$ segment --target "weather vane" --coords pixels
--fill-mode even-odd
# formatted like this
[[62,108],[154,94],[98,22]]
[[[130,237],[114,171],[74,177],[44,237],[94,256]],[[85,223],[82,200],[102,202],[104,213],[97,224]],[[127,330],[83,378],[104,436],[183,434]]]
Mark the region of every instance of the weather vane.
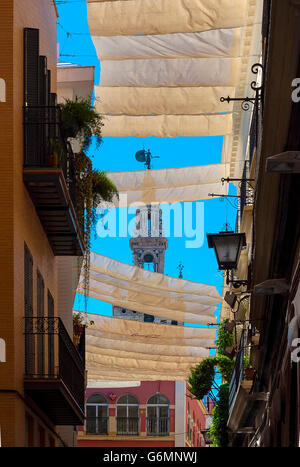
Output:
[[152,155],[149,149],[147,150],[149,151],[145,151],[145,149],[143,149],[137,152],[136,151],[135,157],[138,162],[143,162],[144,164],[147,168],[149,171],[151,168],[151,160],[154,158],[159,158],[159,156],[152,156]]
[[178,266],[177,267],[178,271],[179,269],[179,274],[178,278],[183,278],[182,272],[184,268],[184,267],[181,261],[180,261]]

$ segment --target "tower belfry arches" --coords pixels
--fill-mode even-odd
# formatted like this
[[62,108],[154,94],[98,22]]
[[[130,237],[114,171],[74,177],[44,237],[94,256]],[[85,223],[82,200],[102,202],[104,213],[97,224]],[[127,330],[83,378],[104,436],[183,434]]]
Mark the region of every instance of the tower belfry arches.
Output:
[[[133,262],[135,266],[157,273],[164,274],[165,252],[168,247],[168,241],[164,234],[162,218],[162,211],[158,203],[149,204],[137,207],[133,233],[129,243],[133,256]],[[121,318],[166,324],[183,324],[172,320],[156,317],[146,314],[125,309],[117,306],[113,306],[113,315]],[[140,162],[148,162],[144,157],[146,153],[144,150],[136,153],[135,157]],[[149,164],[149,172],[151,172]],[[147,152],[151,155],[150,151]]]

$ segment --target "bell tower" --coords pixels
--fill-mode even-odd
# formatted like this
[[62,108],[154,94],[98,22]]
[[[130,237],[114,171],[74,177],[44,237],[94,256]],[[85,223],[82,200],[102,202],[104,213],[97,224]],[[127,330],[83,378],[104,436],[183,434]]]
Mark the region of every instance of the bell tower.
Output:
[[[159,273],[164,273],[164,266],[165,252],[168,246],[168,241],[164,236],[162,225],[162,212],[158,203],[137,208],[136,213],[135,226],[132,237],[130,240],[130,247],[133,253],[133,261],[135,266],[153,271]],[[179,322],[125,309],[118,306],[113,306],[113,315],[119,318],[123,318],[127,319],[164,324],[183,325],[183,322]]]
[[136,210],[135,228],[133,232],[133,237],[130,241],[130,247],[133,253],[133,259],[134,265],[146,269],[152,270],[153,272],[164,273],[164,265],[165,251],[168,246],[168,240],[164,237],[164,233],[162,227],[162,212],[158,204],[142,206]]

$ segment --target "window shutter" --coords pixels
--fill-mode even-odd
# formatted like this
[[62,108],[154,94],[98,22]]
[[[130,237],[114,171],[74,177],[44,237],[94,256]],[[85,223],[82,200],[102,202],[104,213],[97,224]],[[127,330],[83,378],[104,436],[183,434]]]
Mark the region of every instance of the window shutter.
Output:
[[37,346],[38,354],[37,352],[38,364],[38,372],[40,375],[44,375],[44,329],[45,329],[44,324],[44,281],[42,276],[38,270],[37,272],[37,318],[41,318],[38,322],[37,324],[39,332],[37,338]]
[[31,28],[25,28],[24,31],[24,101],[25,105],[31,106],[38,105],[39,93],[39,30]]
[[48,291],[48,374],[50,375],[54,375],[54,301],[52,296],[49,290]]
[[25,373],[31,376],[34,372],[34,344],[32,330],[33,332],[33,325],[32,321],[33,311],[33,261],[32,256],[26,244],[24,244],[24,303],[25,325]]
[[47,58],[44,56],[39,56],[39,83],[38,87],[39,91],[39,103],[38,116],[40,123],[39,127],[39,132],[40,156],[42,165],[44,165],[45,161],[46,154],[48,150],[48,140],[49,136],[48,123],[49,119],[48,115],[49,109],[47,108],[48,102],[48,83],[47,62]]
[[24,107],[24,119],[26,124],[24,127],[24,165],[30,167],[39,166],[41,161],[42,156],[40,151],[41,143],[40,130],[42,126],[40,123],[39,109],[35,106],[39,106],[39,29],[25,28],[24,31]]

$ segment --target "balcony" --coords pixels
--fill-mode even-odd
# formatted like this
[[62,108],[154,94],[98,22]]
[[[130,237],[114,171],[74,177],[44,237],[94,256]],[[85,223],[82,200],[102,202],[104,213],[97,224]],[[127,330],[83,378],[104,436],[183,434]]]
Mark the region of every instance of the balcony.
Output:
[[252,188],[251,183],[247,182],[246,179],[249,178],[250,172],[250,165],[249,161],[245,161],[244,166],[242,178],[242,180],[240,183],[240,205],[239,209],[240,213],[240,223],[242,222],[243,214],[246,206],[253,206],[254,202],[254,188]]
[[229,389],[229,413],[228,426],[232,431],[236,432],[242,427],[245,420],[246,408],[248,404],[249,400],[254,399],[249,393],[253,384],[253,380],[246,380],[244,377],[244,371],[243,358],[245,354],[245,349],[247,338],[246,330],[244,329],[241,336],[240,343],[240,348],[236,356],[235,363],[230,382]]
[[137,417],[118,417],[116,418],[117,424],[117,435],[138,435],[139,433],[139,418]]
[[108,435],[108,424],[109,418],[107,417],[87,417],[86,422],[86,434],[89,435]]
[[41,409],[55,425],[82,425],[84,418],[84,400],[85,368],[84,361],[74,345],[60,318],[25,318],[25,365],[24,388],[25,392]]
[[[82,256],[85,249],[83,238],[83,219],[79,218],[76,212],[79,200],[78,194],[76,190],[76,178],[74,164],[74,156],[70,144],[63,138],[60,127],[60,115],[58,106],[24,106],[24,158],[23,179],[43,227],[46,233],[54,255],[65,256]],[[53,154],[53,144],[60,149],[60,154]]]
[[167,417],[155,418],[149,418],[148,416],[147,421],[147,435],[152,436],[169,436],[169,418]]

